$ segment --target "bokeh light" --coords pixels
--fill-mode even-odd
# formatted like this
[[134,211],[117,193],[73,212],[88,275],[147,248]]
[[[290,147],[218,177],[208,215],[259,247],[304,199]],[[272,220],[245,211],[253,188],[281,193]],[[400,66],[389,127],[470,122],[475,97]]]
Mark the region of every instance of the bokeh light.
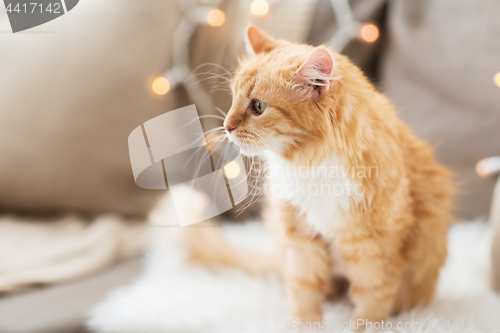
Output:
[[251,10],[254,15],[265,15],[268,13],[269,9],[269,4],[264,0],[254,0],[251,5]]
[[225,21],[225,15],[223,11],[219,9],[213,9],[208,12],[207,17],[207,23],[210,25],[215,27],[223,25]]
[[361,34],[361,38],[365,41],[371,43],[371,42],[375,42],[379,37],[379,30],[377,26],[371,23],[367,23],[362,26],[360,34]]
[[476,164],[476,171],[478,175],[483,177],[488,175],[489,171],[489,167],[487,163],[485,161],[481,161]]
[[496,174],[500,172],[500,157],[496,156],[492,157],[486,158],[480,161],[476,164],[476,171],[478,175],[483,177],[490,176]]
[[168,80],[166,78],[162,77],[158,77],[153,81],[152,88],[155,93],[159,95],[165,95],[170,89],[170,84]]
[[500,87],[500,72],[497,72],[494,76],[494,82],[496,86]]
[[236,178],[240,173],[240,167],[237,162],[233,161],[230,162],[224,166],[224,172],[227,178],[232,179]]

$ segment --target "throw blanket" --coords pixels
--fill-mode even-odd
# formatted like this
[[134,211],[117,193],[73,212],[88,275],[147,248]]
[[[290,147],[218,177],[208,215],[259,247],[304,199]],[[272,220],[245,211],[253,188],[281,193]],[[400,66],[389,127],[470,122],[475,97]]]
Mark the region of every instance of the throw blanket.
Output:
[[146,242],[146,226],[145,221],[129,221],[114,215],[103,215],[93,220],[71,215],[56,219],[44,221],[39,218],[19,218],[12,216],[7,216],[0,218],[0,292],[16,292],[37,284],[50,284],[78,278],[101,269],[119,259],[136,255],[142,251]]

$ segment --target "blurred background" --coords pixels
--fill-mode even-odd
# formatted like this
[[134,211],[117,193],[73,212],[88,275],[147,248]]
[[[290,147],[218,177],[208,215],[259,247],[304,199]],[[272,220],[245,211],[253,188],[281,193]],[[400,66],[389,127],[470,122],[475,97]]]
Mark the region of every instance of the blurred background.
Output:
[[[454,170],[459,192],[456,204],[456,219],[469,220],[488,214],[496,178],[477,175],[476,164],[484,158],[500,154],[500,2],[493,0],[477,2],[462,0],[230,0],[213,1],[155,0],[82,0],[72,11],[55,20],[23,32],[12,34],[5,8],[0,9],[0,332],[82,332],[85,311],[112,288],[128,281],[140,271],[142,254],[146,246],[147,215],[165,192],[141,189],[135,185],[128,155],[127,138],[132,130],[147,120],[171,110],[195,103],[200,115],[220,115],[216,108],[228,112],[231,102],[227,81],[245,53],[244,30],[250,22],[276,38],[316,45],[324,43],[349,56],[394,103],[403,118],[420,136],[433,144],[439,161]],[[202,118],[204,131],[222,125],[221,119]],[[487,166],[477,170],[484,175],[491,173]],[[246,213],[253,214],[259,207],[255,204]]]

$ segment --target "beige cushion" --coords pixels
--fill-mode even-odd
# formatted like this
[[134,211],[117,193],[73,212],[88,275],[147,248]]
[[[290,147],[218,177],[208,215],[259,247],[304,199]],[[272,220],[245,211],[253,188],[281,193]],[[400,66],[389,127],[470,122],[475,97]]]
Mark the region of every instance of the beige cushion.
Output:
[[[161,191],[143,190],[135,185],[128,156],[127,137],[133,129],[148,119],[174,108],[172,95],[164,97],[153,96],[149,88],[153,77],[167,68],[171,53],[171,34],[179,16],[179,10],[172,1],[96,0],[82,1],[69,13],[53,21],[28,31],[16,34],[0,33],[0,208],[11,210],[47,211],[60,210],[77,210],[89,213],[113,211],[129,215],[143,215],[151,206]],[[0,14],[0,31],[10,31],[6,14],[3,10]]]
[[93,273],[106,267],[115,261],[133,256],[143,252],[148,240],[146,233],[148,228],[144,220],[124,219],[112,214],[99,216],[91,222],[78,216],[66,216],[60,219],[20,218],[6,216],[0,217],[0,294],[18,292],[39,284],[54,284],[78,278]]

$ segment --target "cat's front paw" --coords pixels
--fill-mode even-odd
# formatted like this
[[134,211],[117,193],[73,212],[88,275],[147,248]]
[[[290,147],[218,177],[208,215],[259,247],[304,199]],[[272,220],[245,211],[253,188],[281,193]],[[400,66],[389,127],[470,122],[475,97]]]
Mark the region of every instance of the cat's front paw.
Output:
[[379,316],[374,316],[372,315],[370,316],[365,313],[361,311],[357,311],[352,315],[351,320],[351,322],[355,323],[354,327],[356,332],[362,332],[366,330],[366,329],[370,329],[375,328],[375,329],[382,328],[384,318],[382,318]]
[[[294,317],[298,322],[303,323],[303,327],[309,327],[313,328],[317,326],[319,322],[319,327],[321,327],[321,325],[323,318],[322,313],[313,312],[309,312],[307,313],[295,314]],[[308,326],[307,323],[311,323]],[[315,325],[316,322],[316,326]]]

